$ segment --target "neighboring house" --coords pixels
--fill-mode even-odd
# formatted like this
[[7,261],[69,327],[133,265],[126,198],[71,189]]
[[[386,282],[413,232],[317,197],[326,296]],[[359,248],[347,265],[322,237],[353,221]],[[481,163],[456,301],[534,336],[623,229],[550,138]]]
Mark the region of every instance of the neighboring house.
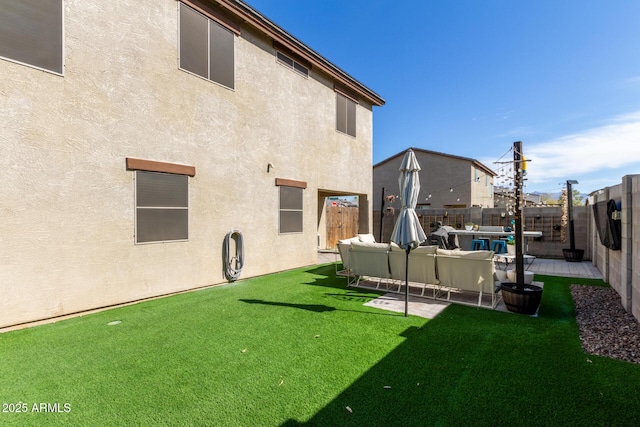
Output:
[[[421,169],[419,173],[421,186],[416,211],[434,208],[494,207],[493,186],[496,173],[483,164],[474,159],[417,148],[410,148],[414,151]],[[399,195],[399,169],[406,150],[373,165],[373,209],[379,212],[381,205],[384,188],[384,196]],[[400,200],[389,205],[397,209],[401,207]]]
[[[496,186],[494,189],[494,207],[498,207],[507,209],[512,208],[515,204],[515,196],[514,189],[501,186]],[[542,206],[541,195],[534,193],[524,193],[523,198],[524,206]]]
[[523,196],[525,206],[538,206],[542,205],[541,197],[539,194],[529,193],[525,193]]
[[372,173],[372,109],[385,103],[381,97],[241,1],[143,0],[132,2],[93,0],[6,0],[0,3],[0,136],[3,183],[0,228],[0,327],[158,296],[224,282],[222,248],[226,233],[239,229],[244,237],[245,260],[242,279],[316,263],[319,236],[325,236],[325,197],[357,194],[360,202],[360,231],[370,231]]

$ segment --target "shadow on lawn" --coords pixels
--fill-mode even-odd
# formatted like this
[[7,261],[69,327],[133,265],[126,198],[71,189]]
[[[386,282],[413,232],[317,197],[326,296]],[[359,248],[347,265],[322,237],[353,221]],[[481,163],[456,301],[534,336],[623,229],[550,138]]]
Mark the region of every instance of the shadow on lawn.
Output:
[[387,292],[382,290],[366,289],[354,287],[347,287],[347,277],[336,275],[335,268],[332,264],[328,265],[324,265],[307,270],[304,272],[315,275],[324,276],[323,278],[316,278],[304,284],[306,284],[344,290],[349,290],[351,295],[360,295],[364,298],[368,293],[370,297],[376,297]]
[[[637,425],[638,416],[630,410],[639,399],[636,394],[620,396],[620,384],[612,379],[618,376],[632,378],[626,383],[635,384],[640,372],[622,365],[609,364],[599,361],[587,363],[576,336],[575,314],[568,284],[559,283],[545,289],[540,318],[516,317],[500,313],[453,305],[446,312],[421,327],[409,327],[401,333],[405,340],[329,401],[307,420],[289,419],[280,425],[285,427],[314,425],[343,426],[506,425]],[[621,369],[613,374],[613,367]],[[590,392],[596,386],[597,392]]]
[[238,299],[240,301],[251,304],[258,304],[276,306],[288,307],[295,308],[317,312],[325,312],[338,310],[334,307],[321,304],[300,304],[280,302],[260,300],[256,299]]
[[[337,276],[334,265],[329,263],[328,265],[314,266],[304,272],[315,276],[301,282],[300,284],[320,287],[335,290],[335,292],[325,292],[324,296],[335,300],[353,302],[363,304],[377,298],[385,293],[384,291],[348,287],[346,278]],[[369,310],[345,309],[322,304],[305,304],[275,301],[269,301],[258,299],[239,299],[239,301],[251,304],[257,304],[296,308],[316,312],[346,311],[381,316],[400,316],[400,314],[377,309],[374,312]]]
[[[369,289],[347,286],[347,277],[337,276],[333,263],[313,268],[305,271],[308,273],[325,277],[319,278],[315,278],[303,284],[309,285],[335,289],[338,292],[328,292],[324,294],[327,297],[342,301],[357,302],[364,304],[379,297],[388,291],[373,289]],[[386,313],[381,313],[381,314],[393,316],[398,315],[395,313]]]
[[343,391],[306,422],[290,419],[280,425],[285,427],[315,425],[340,426],[400,425],[409,426],[445,424],[452,419],[440,417],[448,409],[448,401],[453,397],[448,394],[449,387],[442,387],[442,384],[454,382],[460,377],[462,367],[457,363],[438,364],[436,369],[433,360],[446,361],[448,350],[442,346],[442,337],[435,332],[423,327],[409,327],[401,335],[407,339]]
[[[270,301],[255,299],[239,299],[239,301],[251,304],[259,304],[263,305],[287,307],[301,309],[320,313],[336,311],[361,313],[369,315],[386,316],[392,316],[397,317],[401,316],[400,314],[380,311],[381,312],[371,312],[359,310],[353,310],[339,309],[331,306],[320,304],[303,304],[279,302],[275,301]],[[331,297],[331,294],[327,295]],[[366,299],[370,300],[371,298]]]
[[328,292],[324,294],[327,297],[343,301],[359,302],[364,304],[385,294],[387,291],[380,289],[369,289],[347,286],[347,280],[345,277],[337,276],[333,266],[323,266],[309,270],[306,272],[318,275],[324,275],[324,278],[316,278],[304,284],[334,289],[338,292]]
[[[281,426],[410,426],[440,425],[445,426],[480,425],[589,425],[588,414],[575,421],[576,413],[569,408],[575,403],[573,394],[552,393],[556,378],[542,370],[540,365],[533,364],[538,374],[534,381],[527,372],[500,372],[499,367],[511,366],[512,353],[491,351],[492,340],[484,341],[482,336],[490,336],[492,322],[496,327],[502,318],[482,320],[487,326],[480,335],[455,334],[458,330],[447,328],[450,320],[436,319],[429,321],[428,326],[407,328],[401,335],[407,339],[378,362],[307,420],[288,419]],[[547,385],[524,392],[513,394],[514,388],[506,385],[511,381],[522,386],[537,381]],[[462,325],[465,315],[469,311],[467,307],[454,307],[449,317],[460,317],[454,322]],[[559,362],[565,364],[559,371],[574,372],[575,358],[571,357]],[[623,410],[623,405],[616,405],[606,413],[615,414]],[[496,402],[510,402],[506,409]],[[550,396],[542,395],[539,390],[545,390]],[[536,402],[534,411],[531,402]],[[580,370],[578,375],[586,374]]]
[[330,278],[336,282],[336,285],[346,285],[346,277],[338,277],[336,274],[335,267],[331,264],[324,265],[316,266],[304,271],[310,274],[323,276],[327,278]]

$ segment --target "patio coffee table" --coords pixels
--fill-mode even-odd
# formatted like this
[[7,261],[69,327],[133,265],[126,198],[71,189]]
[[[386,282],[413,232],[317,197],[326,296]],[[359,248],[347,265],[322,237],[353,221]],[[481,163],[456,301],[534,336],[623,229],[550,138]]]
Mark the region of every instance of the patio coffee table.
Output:
[[[515,264],[516,259],[516,255],[502,254],[495,254],[494,257],[494,261],[496,264],[500,264],[504,265],[503,271],[504,270],[506,271],[511,264]],[[535,260],[536,257],[532,255],[528,255],[524,254],[523,258],[525,266],[525,270],[527,270]]]

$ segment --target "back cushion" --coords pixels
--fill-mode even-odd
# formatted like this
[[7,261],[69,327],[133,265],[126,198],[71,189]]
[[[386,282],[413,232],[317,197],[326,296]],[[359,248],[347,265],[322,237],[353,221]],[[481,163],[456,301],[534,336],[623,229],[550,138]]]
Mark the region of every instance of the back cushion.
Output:
[[360,242],[356,241],[351,243],[352,248],[353,247],[357,247],[374,248],[384,249],[388,250],[389,248],[389,244],[385,243],[365,242]]
[[411,253],[424,254],[436,254],[438,249],[438,245],[434,245],[432,246],[420,246],[417,248],[412,250]]
[[448,256],[470,259],[480,259],[484,260],[493,258],[494,251],[488,251],[482,250],[474,251],[452,250],[437,249],[437,255]]
[[438,248],[436,252],[437,255],[452,256],[459,256],[457,255],[461,252],[465,252],[467,251],[454,250],[450,250],[442,249]]
[[373,235],[371,234],[358,234],[358,237],[361,242],[371,243],[375,243],[375,239]]
[[357,236],[349,239],[347,239],[339,240],[338,244],[350,244],[355,241],[360,241],[358,237]]
[[389,244],[381,243],[353,242],[350,249],[350,259],[352,271],[355,275],[361,275],[385,278],[389,278],[388,252],[389,248]]
[[458,251],[460,252],[464,252],[460,255],[462,258],[471,259],[483,259],[481,260],[491,259],[493,256],[493,251],[490,251],[480,250],[478,251]]
[[[418,253],[416,254],[436,254],[438,249],[437,245],[432,246],[420,246],[417,248],[410,250],[410,254]],[[406,250],[402,248],[392,241],[390,244],[391,252],[401,252],[406,253]]]

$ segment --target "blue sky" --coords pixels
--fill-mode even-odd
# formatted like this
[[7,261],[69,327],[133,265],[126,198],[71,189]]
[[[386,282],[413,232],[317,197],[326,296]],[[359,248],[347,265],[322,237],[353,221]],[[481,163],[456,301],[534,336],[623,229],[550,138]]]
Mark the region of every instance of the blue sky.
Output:
[[383,97],[387,105],[374,108],[373,162],[377,163],[411,146],[474,158],[497,171],[499,158],[513,159],[509,151],[515,141],[522,141],[525,156],[530,160],[526,192],[558,192],[569,178],[580,181],[573,187],[583,193],[618,184],[624,175],[640,173],[640,33],[637,29],[640,15],[640,1],[631,0],[310,0],[246,0],[249,5]]

